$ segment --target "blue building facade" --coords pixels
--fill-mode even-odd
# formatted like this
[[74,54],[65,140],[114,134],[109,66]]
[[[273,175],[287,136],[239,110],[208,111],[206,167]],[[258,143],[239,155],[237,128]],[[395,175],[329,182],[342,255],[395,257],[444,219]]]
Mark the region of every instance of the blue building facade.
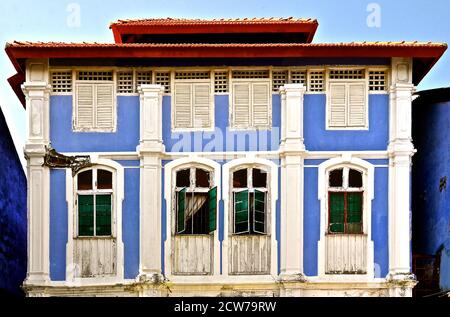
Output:
[[411,140],[411,105],[414,86],[426,74],[424,65],[440,57],[447,47],[443,44],[397,43],[356,43],[323,45],[311,43],[318,22],[308,19],[212,20],[154,19],[112,23],[116,44],[53,44],[13,43],[6,47],[9,55],[24,74],[25,103],[30,124],[26,149],[29,178],[29,211],[34,216],[29,221],[30,246],[28,255],[31,265],[24,285],[29,295],[66,295],[70,293],[91,294],[150,296],[246,295],[263,296],[410,296],[416,281],[411,274],[410,225],[410,161],[414,150]]
[[3,113],[0,108],[0,151],[3,161],[0,167],[0,277],[0,292],[4,295],[19,296],[23,296],[21,285],[26,276],[27,267],[26,269],[27,258],[26,254],[27,240],[26,178],[5,119]]

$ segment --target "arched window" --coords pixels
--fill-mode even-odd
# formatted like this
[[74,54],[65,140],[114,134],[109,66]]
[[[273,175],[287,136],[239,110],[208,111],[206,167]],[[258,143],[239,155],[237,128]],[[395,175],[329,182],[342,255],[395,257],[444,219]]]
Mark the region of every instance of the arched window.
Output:
[[113,232],[112,227],[113,205],[113,173],[105,169],[99,168],[93,168],[82,172],[77,175],[76,184],[77,218],[77,236],[82,237],[112,236]]
[[258,168],[243,168],[236,170],[233,174],[232,186],[233,198],[233,205],[234,209],[232,214],[233,226],[233,234],[266,234],[268,230],[267,225],[267,177],[267,172]]
[[198,167],[189,167],[191,168],[182,169],[176,172],[176,234],[208,234],[216,230],[216,216],[217,194],[217,187],[212,187],[211,172]]
[[358,170],[347,167],[342,167],[329,171],[328,177],[328,209],[329,215],[328,220],[328,234],[363,234],[363,205],[364,197],[363,174]]

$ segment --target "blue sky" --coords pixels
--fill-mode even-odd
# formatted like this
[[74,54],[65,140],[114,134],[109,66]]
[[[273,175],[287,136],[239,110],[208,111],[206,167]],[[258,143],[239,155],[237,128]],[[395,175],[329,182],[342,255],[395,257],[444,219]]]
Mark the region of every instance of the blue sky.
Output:
[[[213,18],[264,17],[309,17],[318,19],[319,27],[313,42],[384,41],[413,40],[424,41],[450,42],[450,0],[395,0],[347,0],[343,1],[327,0],[229,0],[222,1],[204,0],[111,0],[107,1],[95,0],[39,0],[0,0],[0,43],[4,44],[8,41],[16,40],[77,42],[82,41],[113,42],[113,36],[108,26],[110,22],[118,19],[160,17]],[[5,53],[0,53],[0,104],[6,117],[21,158],[25,136],[25,112],[5,79],[16,73]],[[450,86],[450,54],[448,51],[441,60],[421,83],[418,88],[423,89]],[[381,27],[369,27],[367,23],[368,12],[366,7],[373,2],[380,8]],[[72,2],[80,7],[80,27],[74,27],[66,22],[71,13],[68,7]]]

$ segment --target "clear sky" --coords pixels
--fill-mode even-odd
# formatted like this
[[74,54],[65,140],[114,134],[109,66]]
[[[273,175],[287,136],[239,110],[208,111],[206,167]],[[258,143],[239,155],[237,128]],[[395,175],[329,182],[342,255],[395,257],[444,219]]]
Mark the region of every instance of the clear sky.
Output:
[[[16,40],[42,41],[89,42],[113,42],[113,37],[108,24],[116,19],[162,17],[209,18],[266,17],[295,17],[316,18],[319,22],[319,27],[313,42],[385,41],[413,40],[424,41],[450,42],[450,1],[446,0],[377,0],[347,0],[343,1],[329,0],[161,0],[38,0],[0,0],[0,43]],[[0,104],[5,115],[19,153],[21,158],[25,135],[25,112],[5,79],[15,74],[15,70],[4,52],[0,56]],[[446,52],[444,56],[420,84],[419,90],[450,86],[450,52]]]

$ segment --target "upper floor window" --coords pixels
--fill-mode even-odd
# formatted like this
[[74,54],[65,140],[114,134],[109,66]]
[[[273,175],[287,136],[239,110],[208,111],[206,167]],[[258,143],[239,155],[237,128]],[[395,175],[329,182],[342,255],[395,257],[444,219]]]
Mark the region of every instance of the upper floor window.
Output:
[[360,171],[346,167],[335,169],[330,171],[328,175],[328,200],[329,210],[328,233],[333,234],[341,233],[350,234],[363,234],[363,200],[364,194],[363,175]]
[[176,172],[175,188],[176,194],[176,234],[209,234],[216,230],[216,225],[217,187],[212,186],[211,172],[202,168],[190,167],[192,168],[183,169]]
[[233,234],[265,234],[268,232],[267,227],[267,172],[258,168],[244,168],[238,170],[233,173],[232,194],[233,192],[233,211],[232,215],[233,229]]
[[210,72],[176,72],[175,76],[173,100],[173,128],[181,130],[188,129],[213,129],[213,119],[214,115],[213,110],[213,102],[210,76]]
[[78,209],[77,226],[77,236],[82,237],[112,236],[113,196],[113,173],[107,170],[99,168],[94,168],[82,172],[77,175],[76,184],[76,200]]
[[73,126],[75,131],[86,132],[113,132],[116,128],[116,112],[115,91],[112,71],[79,71],[77,74],[77,79],[75,83],[74,109],[73,116]]
[[368,126],[368,90],[366,82],[366,69],[345,69],[333,70],[329,70],[329,84],[328,99],[327,103],[328,107],[327,114],[328,118],[327,123],[327,128],[343,128],[366,129]]

